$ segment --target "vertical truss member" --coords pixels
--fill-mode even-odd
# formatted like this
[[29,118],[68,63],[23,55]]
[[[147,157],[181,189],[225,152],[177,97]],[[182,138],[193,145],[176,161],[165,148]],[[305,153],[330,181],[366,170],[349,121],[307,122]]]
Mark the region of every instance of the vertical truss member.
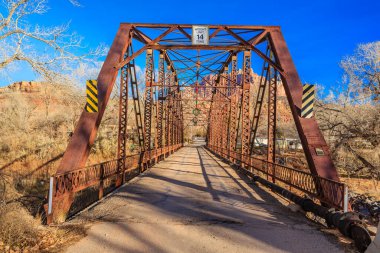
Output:
[[177,100],[176,98],[176,137],[175,135],[176,141],[175,145],[179,144],[180,140],[180,93],[179,88],[178,86],[176,93],[177,93],[176,96]]
[[166,133],[165,141],[166,147],[169,147],[171,144],[171,135],[172,129],[171,122],[172,112],[171,105],[172,97],[171,93],[172,87],[172,75],[173,75],[172,71],[171,66],[168,65],[167,68],[167,77],[166,79],[168,88],[167,89],[166,98],[165,102],[166,100],[165,106],[166,104],[166,119],[165,117],[166,123],[166,127],[165,125],[166,130],[165,135]]
[[157,113],[157,128],[156,132],[157,138],[157,148],[162,148],[163,130],[162,126],[163,114],[163,103],[164,99],[163,92],[165,80],[164,57],[164,55],[161,51],[159,58],[158,86],[158,90]]
[[[153,93],[152,108],[152,113],[151,113],[153,118],[151,124],[151,128],[155,128],[153,129],[155,130],[152,129],[152,133],[151,140],[153,141],[151,150],[153,150],[152,156],[153,154],[154,158],[155,156],[154,163],[156,163],[157,143],[157,119],[158,115],[157,116],[158,108],[158,101],[157,86],[155,80],[155,74],[153,71],[154,78],[152,84]],[[156,124],[155,126],[152,125]],[[154,67],[153,70],[154,72]]]
[[213,148],[215,145],[215,131],[213,125],[214,127],[215,121],[214,112],[214,108],[215,104],[214,103],[216,87],[212,89],[211,101],[208,118],[209,118],[207,130],[207,141]]
[[220,106],[219,102],[220,98],[219,94],[220,95],[218,87],[219,85],[218,80],[215,84],[216,89],[214,99],[215,97],[214,104],[215,124],[211,127],[215,128],[215,141],[217,149],[218,153],[219,152],[220,140],[220,117],[219,112]]
[[[257,94],[256,102],[255,104],[253,118],[251,126],[251,147],[250,154],[253,155],[254,148],[255,146],[255,141],[258,127],[259,119],[260,121],[261,110],[263,102],[265,91],[269,78],[270,78],[269,73],[269,65],[267,61],[264,61],[262,70],[260,78],[260,81]],[[268,54],[272,55],[271,51],[270,50],[270,46],[268,45],[266,50],[266,54],[268,57]]]
[[[232,89],[232,94],[230,98],[230,120],[229,129],[230,127],[229,136],[229,153],[234,152],[236,151],[237,137],[238,125],[238,121],[237,117],[238,113],[238,105],[240,89],[237,85],[237,58],[236,54],[232,56],[231,67],[231,83],[233,88]],[[232,159],[232,162],[236,162],[235,161],[230,154],[230,159]]]
[[[140,100],[136,71],[134,59],[127,64],[128,66],[128,73],[130,77],[131,93],[132,96],[135,115],[135,120],[137,129],[140,154],[138,166],[139,166],[139,170],[141,170],[143,161],[145,145],[144,147],[144,130],[141,111]],[[130,47],[131,54],[133,54],[132,44]]]
[[178,127],[177,140],[177,144],[180,144],[181,142],[181,133],[183,128],[182,123],[182,109],[181,104],[182,106],[181,97],[181,93],[179,87],[178,88],[178,103],[177,105],[178,109],[178,113],[177,117],[178,117],[177,121]]
[[[242,128],[241,124],[242,118],[242,105],[243,87],[243,79],[241,74],[240,83],[240,89],[237,89],[238,92],[237,97],[237,118],[236,125],[237,123],[236,129],[236,133],[237,137],[236,140],[236,144],[235,149],[238,150],[238,141],[240,137],[240,143],[242,143]],[[240,161],[241,159],[242,154],[241,150],[242,146],[240,146],[240,152],[236,154],[237,156],[237,160]]]
[[[138,139],[140,151],[143,153],[144,149],[144,131],[142,117],[141,110],[139,93],[137,80],[136,71],[134,60],[132,60],[132,61],[128,63],[128,67],[130,79],[131,87],[131,92],[134,105],[135,116],[135,120],[138,133]],[[130,48],[132,49],[132,45]]]
[[222,103],[223,103],[221,108],[223,108],[221,114],[222,112],[222,118],[221,116],[222,124],[222,129],[221,127],[222,135],[222,144],[223,154],[227,153],[228,147],[228,129],[229,123],[228,125],[229,115],[229,104],[228,91],[230,91],[226,88],[228,84],[228,67],[227,65],[224,69],[223,76],[223,87],[221,96],[223,97]]
[[[170,128],[170,133],[169,138],[171,147],[174,143],[174,130],[175,132],[174,125],[174,118],[175,111],[174,113],[175,107],[174,109],[175,101],[175,92],[173,88],[171,88],[170,97],[171,100],[170,101],[169,108],[170,106],[170,122],[169,120]],[[174,83],[172,78],[172,80],[172,86]],[[173,150],[170,150],[170,154],[171,152]]]
[[177,125],[176,126],[177,114],[177,92],[176,88],[174,88],[175,90],[171,93],[173,94],[172,111],[172,131],[172,138],[171,136],[172,141],[172,145],[175,145],[176,143]]
[[183,107],[182,94],[183,93],[179,92],[180,106],[180,113],[181,111],[180,116],[180,139],[181,147],[183,146],[184,140],[184,124]]
[[[250,122],[249,107],[250,87],[251,77],[250,73],[251,65],[251,51],[244,51],[243,68],[243,72],[242,81],[243,79],[242,88],[242,110],[241,108],[242,113],[241,117],[242,131],[241,135],[242,151],[241,150],[242,156],[249,157],[250,153]],[[249,162],[246,160],[242,159],[244,164]]]
[[146,71],[145,75],[146,81],[145,102],[144,109],[145,107],[144,114],[144,124],[145,142],[144,140],[145,147],[145,151],[150,151],[151,149],[151,122],[152,118],[153,92],[152,88],[153,80],[153,74],[154,68],[153,63],[154,65],[153,58],[153,52],[150,48],[146,52]]
[[[118,176],[116,184],[117,186],[121,185],[124,181],[124,175],[126,156],[127,129],[128,109],[128,69],[127,65],[121,68],[120,81],[120,88],[119,111],[119,120],[118,143]],[[128,53],[126,53],[124,58],[128,57]]]
[[268,101],[268,138],[267,155],[267,159],[269,163],[268,166],[269,174],[273,175],[272,180],[275,184],[275,166],[271,165],[271,163],[275,163],[276,137],[276,119],[277,87],[277,71],[271,67],[269,70],[270,80],[269,78]]
[[216,96],[215,107],[216,121],[215,130],[216,128],[217,146],[216,144],[219,153],[220,152],[220,148],[222,145],[222,134],[221,115],[221,92],[219,88],[218,90],[219,82],[218,80],[216,83]]
[[176,122],[177,106],[176,108],[177,102],[176,104],[177,96],[176,88],[173,89],[175,89],[172,94],[173,94],[172,111],[172,123],[171,121],[172,127],[172,138],[171,136],[172,141],[172,145],[175,145],[176,143],[176,133],[177,131]]

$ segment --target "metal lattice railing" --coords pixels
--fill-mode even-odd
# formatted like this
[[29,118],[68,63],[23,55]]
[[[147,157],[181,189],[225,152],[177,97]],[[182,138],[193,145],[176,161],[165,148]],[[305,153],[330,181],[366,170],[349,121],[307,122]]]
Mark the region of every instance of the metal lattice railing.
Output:
[[292,189],[292,188],[297,190],[319,200],[324,203],[343,210],[347,204],[344,199],[346,187],[344,183],[339,182],[314,175],[308,172],[278,164],[254,157],[241,155],[240,153],[215,146],[208,145],[208,148],[213,152],[225,159],[232,161],[246,170],[254,173],[260,175],[260,173],[268,178],[272,178],[273,183],[278,181]]
[[[139,174],[143,169],[159,160],[163,155],[167,156],[182,147],[181,143],[167,147],[147,151],[142,154],[131,155],[124,158],[116,159],[89,166],[72,171],[57,174],[50,178],[50,187],[48,196],[47,215],[51,215],[56,204],[61,201],[67,201],[67,198],[70,199],[71,205],[68,215],[72,215],[82,210],[91,204],[102,198],[106,194],[117,188],[124,182]],[[120,167],[119,164],[124,164],[124,167]]]
[[[121,174],[138,169],[139,166],[140,154],[136,154],[125,157],[125,167],[123,171],[118,171],[118,163],[122,159],[116,159],[89,166],[72,171],[54,175],[54,197],[59,197],[67,193],[74,193],[95,185],[101,184],[103,180],[107,179],[118,174]],[[145,152],[141,164],[143,166],[147,163],[164,154],[171,151],[174,151],[181,147],[181,144],[173,145],[174,146],[149,151]]]

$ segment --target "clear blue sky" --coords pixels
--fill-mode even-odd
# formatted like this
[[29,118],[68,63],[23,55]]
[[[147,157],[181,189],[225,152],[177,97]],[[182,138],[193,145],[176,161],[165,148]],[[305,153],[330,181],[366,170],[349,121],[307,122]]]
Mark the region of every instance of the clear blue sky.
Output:
[[[32,21],[44,25],[58,25],[71,20],[71,29],[85,37],[84,43],[91,47],[95,47],[102,42],[107,45],[111,44],[120,22],[218,24],[280,25],[302,81],[312,83],[316,82],[325,85],[326,87],[335,85],[340,81],[342,72],[339,67],[339,62],[345,55],[352,54],[358,43],[365,43],[380,40],[380,0],[375,0],[315,1],[255,1],[251,0],[211,1],[204,0],[182,1],[160,1],[96,0],[80,0],[82,7],[73,7],[67,0],[49,0],[50,11],[42,16],[35,16]],[[18,77],[32,79],[31,73],[25,72]]]

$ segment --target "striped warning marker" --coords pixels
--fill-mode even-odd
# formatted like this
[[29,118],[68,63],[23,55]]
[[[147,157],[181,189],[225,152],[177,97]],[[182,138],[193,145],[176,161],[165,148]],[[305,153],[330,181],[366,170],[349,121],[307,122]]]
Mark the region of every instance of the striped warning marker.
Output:
[[98,95],[97,84],[97,80],[87,80],[86,83],[86,92],[87,96],[85,109],[86,111],[91,113],[98,112]]
[[315,87],[314,85],[306,84],[304,85],[303,86],[302,106],[301,115],[301,117],[306,118],[311,118],[313,115],[314,106],[315,94]]

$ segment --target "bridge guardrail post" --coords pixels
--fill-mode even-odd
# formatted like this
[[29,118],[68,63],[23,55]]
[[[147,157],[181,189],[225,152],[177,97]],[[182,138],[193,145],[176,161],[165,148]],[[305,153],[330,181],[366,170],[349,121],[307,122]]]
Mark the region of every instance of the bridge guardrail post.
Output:
[[99,200],[103,198],[104,194],[104,165],[102,164],[100,164],[100,178],[99,178],[100,180],[99,185],[98,196]]
[[126,172],[127,168],[126,163],[127,157],[122,158],[124,159],[124,163],[123,161],[124,166],[122,172],[122,184],[126,183],[125,182]]
[[344,185],[344,191],[343,206],[343,210],[344,212],[348,212],[349,203],[348,188],[348,187],[345,183]]
[[249,156],[249,164],[250,172],[253,173],[253,160],[251,156]]
[[140,152],[139,160],[138,162],[138,166],[139,174],[143,172],[144,170],[145,155],[145,151],[141,151],[143,152]]
[[47,221],[46,219],[47,224],[49,224],[52,222],[53,212],[53,198],[55,193],[54,186],[55,186],[54,181],[55,177],[50,177],[49,181],[49,185],[48,200],[47,206],[45,206],[46,217]]
[[[116,167],[117,165],[116,176],[116,180],[115,187],[117,188],[122,185],[122,180],[121,176],[124,170],[124,169],[125,168],[120,168],[119,163],[121,163],[121,159],[119,159],[118,161],[117,159]],[[124,165],[122,166],[124,167]]]

